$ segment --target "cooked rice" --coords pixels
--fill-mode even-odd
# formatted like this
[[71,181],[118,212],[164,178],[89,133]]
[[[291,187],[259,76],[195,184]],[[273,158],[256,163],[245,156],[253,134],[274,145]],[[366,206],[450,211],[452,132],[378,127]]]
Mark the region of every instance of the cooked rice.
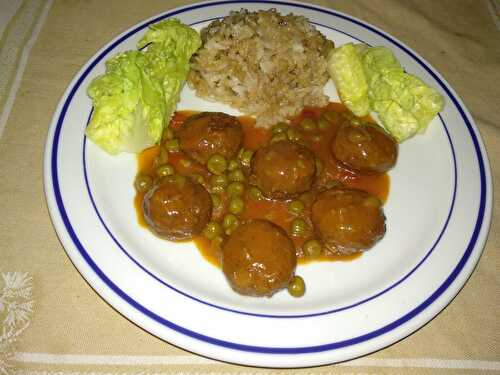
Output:
[[239,110],[243,113],[255,116],[258,126],[270,126],[299,113],[304,106],[324,106],[329,100],[323,93],[323,88],[328,79],[326,56],[333,43],[329,41],[303,17],[291,14],[283,16],[274,9],[264,11],[250,12],[243,9],[238,12],[231,12],[229,16],[213,22],[201,31],[203,45],[193,57],[188,82],[198,96],[209,100],[223,102]]

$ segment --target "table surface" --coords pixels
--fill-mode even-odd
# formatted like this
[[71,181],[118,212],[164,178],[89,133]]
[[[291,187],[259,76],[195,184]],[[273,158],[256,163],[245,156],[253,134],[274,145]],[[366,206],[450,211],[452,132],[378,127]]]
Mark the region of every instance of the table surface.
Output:
[[[257,369],[218,362],[192,354],[162,341],[136,326],[119,314],[95,293],[74,268],[57,238],[49,217],[44,196],[42,164],[45,139],[53,112],[62,94],[75,73],[103,44],[136,23],[174,7],[191,3],[187,1],[123,0],[93,1],[12,0],[0,2],[0,211],[2,215],[0,222],[0,303],[0,374],[154,374],[251,374],[270,373],[325,374],[415,374],[500,373],[500,228],[498,224],[499,191],[494,192],[494,211],[490,234],[482,258],[465,287],[445,310],[417,332],[396,344],[365,357],[340,364],[307,369],[285,370]],[[500,175],[500,6],[496,0],[444,1],[361,1],[321,0],[310,2],[353,15],[386,31],[413,48],[441,73],[467,105],[482,135],[489,155],[494,183]]]

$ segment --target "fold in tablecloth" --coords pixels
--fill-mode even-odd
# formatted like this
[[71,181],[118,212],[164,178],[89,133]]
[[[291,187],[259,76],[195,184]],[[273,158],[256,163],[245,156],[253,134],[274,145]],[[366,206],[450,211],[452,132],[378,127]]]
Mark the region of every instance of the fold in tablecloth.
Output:
[[[220,363],[188,353],[156,338],[131,323],[106,304],[85,282],[65,255],[50,222],[43,193],[42,174],[43,149],[48,126],[59,99],[75,73],[102,45],[135,23],[189,1],[117,0],[103,2],[91,1],[12,0],[1,5],[0,73],[0,320],[2,327],[0,342],[0,373],[41,374],[140,374],[158,373],[167,374],[234,374],[285,373],[289,371],[256,369]],[[314,3],[348,13],[385,30],[411,47],[439,71],[463,99],[475,119],[484,139],[491,160],[493,178],[498,181],[500,169],[500,31],[497,1],[331,1],[323,0]],[[429,374],[486,373],[500,372],[500,291],[500,228],[496,219],[500,203],[495,196],[493,224],[483,256],[468,283],[448,307],[425,327],[399,343],[361,359],[337,365],[290,371],[299,374]]]

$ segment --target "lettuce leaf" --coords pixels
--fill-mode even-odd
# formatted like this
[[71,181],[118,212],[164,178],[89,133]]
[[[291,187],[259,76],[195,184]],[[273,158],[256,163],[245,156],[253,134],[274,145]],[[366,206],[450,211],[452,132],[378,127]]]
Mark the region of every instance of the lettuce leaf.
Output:
[[175,19],[170,19],[153,24],[137,45],[143,51],[129,51],[116,55],[106,62],[106,72],[95,78],[88,87],[87,93],[92,100],[94,108],[91,120],[86,130],[86,136],[108,153],[113,155],[122,152],[130,152],[137,153],[159,142],[165,125],[169,122],[174,111],[189,70],[189,59],[202,43],[197,32]]
[[[418,78],[412,75],[402,72],[393,71],[379,77],[374,83],[369,93],[370,101],[372,107],[378,114],[385,128],[400,142],[405,140],[418,133],[422,134],[426,129],[430,122],[444,106],[444,99],[436,90],[428,86]],[[377,104],[386,102],[390,104]]]
[[338,90],[340,98],[347,108],[357,116],[363,116],[368,114],[370,110],[368,96],[368,85],[365,77],[361,60],[354,44],[350,43],[341,47],[331,50],[328,57],[328,70]]
[[195,30],[183,24],[178,19],[167,19],[151,26],[149,31],[145,35],[138,43],[138,48],[141,49],[147,46],[145,53],[148,63],[145,69],[152,78],[161,82],[165,97],[166,109],[165,117],[168,124],[174,111],[190,68],[189,61],[191,57],[198,49],[201,45],[201,38]]
[[[400,142],[405,140],[418,133],[423,133],[430,122],[444,106],[444,99],[436,90],[428,86],[420,79],[405,72],[399,62],[387,47],[369,47],[365,45],[349,43],[336,49],[330,54],[328,63],[331,68],[330,73],[337,87],[340,96],[345,105],[357,116],[366,114],[371,110],[377,112],[384,128]],[[356,103],[368,101],[368,112],[358,111],[359,107],[354,104],[354,110],[352,100],[344,101],[344,98],[351,98],[356,95]],[[357,78],[351,81],[351,85],[337,84],[339,74],[346,78],[354,74]]]
[[366,47],[362,49],[358,49],[362,63],[363,69],[369,86],[371,87],[379,78],[393,72],[402,72],[404,71],[399,62],[388,48],[384,47],[369,47],[365,45],[360,45]]

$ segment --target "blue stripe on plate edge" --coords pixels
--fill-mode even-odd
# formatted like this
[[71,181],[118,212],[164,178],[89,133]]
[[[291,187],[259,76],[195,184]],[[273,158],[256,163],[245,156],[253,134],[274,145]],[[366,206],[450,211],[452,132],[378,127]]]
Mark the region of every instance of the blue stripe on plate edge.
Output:
[[[441,121],[450,145],[453,161],[453,190],[450,208],[443,227],[432,245],[419,262],[407,273],[386,288],[374,294],[359,301],[354,302],[348,305],[329,310],[306,314],[290,314],[286,315],[282,314],[278,315],[253,313],[247,311],[237,310],[207,302],[180,290],[169,284],[158,277],[150,271],[129,253],[113,234],[104,221],[96,205],[88,180],[86,161],[86,142],[87,138],[83,136],[83,144],[82,157],[85,183],[90,200],[98,219],[101,223],[108,234],[121,251],[127,257],[143,271],[158,282],[172,290],[188,298],[211,307],[230,312],[257,317],[272,318],[302,318],[311,317],[335,313],[359,306],[381,296],[400,284],[413,274],[428,258],[432,253],[440,241],[449,223],[454,207],[457,188],[457,172],[456,159],[454,147],[447,127],[440,114],[439,117]],[[323,24],[315,23],[315,25],[334,30],[347,35],[365,44],[366,42],[345,32]],[[214,18],[198,21],[190,26],[213,20]],[[92,110],[91,108],[86,125],[90,121]]]
[[[51,168],[54,193],[61,218],[72,241],[84,259],[104,283],[125,301],[139,311],[157,322],[182,334],[215,345],[242,351],[272,354],[295,354],[320,352],[355,345],[374,338],[391,331],[416,316],[443,294],[460,273],[470,256],[475,246],[483,223],[487,193],[485,165],[477,137],[471,124],[462,108],[450,90],[436,74],[413,53],[400,43],[384,33],[370,26],[348,16],[324,9],[303,4],[291,3],[280,1],[251,1],[229,0],[195,5],[172,11],[143,24],[130,31],[100,53],[79,78],[69,93],[58,118],[53,140],[51,159]],[[381,36],[405,51],[423,66],[427,71],[441,86],[453,102],[463,119],[469,131],[475,149],[479,167],[481,191],[478,215],[472,236],[462,257],[453,271],[434,293],[418,306],[400,318],[387,325],[369,333],[346,340],[322,345],[303,347],[290,347],[280,348],[245,345],[218,339],[204,335],[198,333],[177,325],[155,314],[138,303],[126,294],[105,275],[93,261],[83,247],[75,233],[67,216],[62,199],[59,187],[57,168],[57,153],[61,128],[70,103],[76,91],[84,79],[99,61],[118,44],[132,35],[148,26],[149,24],[174,15],[199,8],[227,4],[236,4],[238,3],[257,3],[283,5],[313,10],[348,20]]]

